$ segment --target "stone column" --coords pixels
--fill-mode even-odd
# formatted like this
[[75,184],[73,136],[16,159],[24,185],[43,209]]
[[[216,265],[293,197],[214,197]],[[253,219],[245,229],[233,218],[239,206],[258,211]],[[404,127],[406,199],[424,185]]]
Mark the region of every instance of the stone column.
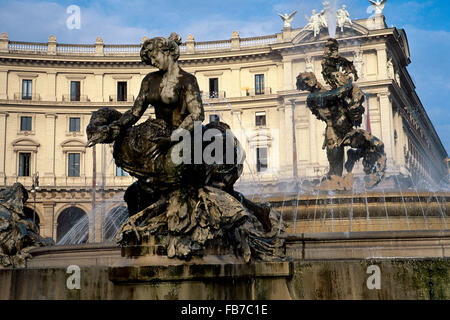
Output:
[[400,113],[398,107],[394,112],[394,128],[397,135],[397,139],[395,140],[394,138],[395,150],[395,162],[399,165],[404,165],[403,149],[403,142],[402,121]]
[[318,127],[317,129],[317,120],[316,118],[309,109],[307,111],[309,115],[309,123],[310,149],[310,161],[313,166],[318,166],[319,164],[319,151],[321,147],[322,142],[320,142],[316,139]]
[[98,210],[98,208],[97,207],[95,218],[95,241],[98,242],[102,242],[103,240],[103,229],[102,231],[103,225],[103,219],[102,215],[104,212],[104,210]]
[[46,163],[45,167],[47,170],[41,178],[41,184],[46,186],[48,185],[55,186],[56,182],[55,167],[56,145],[56,122],[57,114],[46,114],[46,142],[43,146],[44,158]]
[[377,49],[377,54],[378,72],[378,79],[387,79],[387,55],[386,48],[381,48],[383,49]]
[[8,113],[4,112],[0,112],[0,185],[6,185],[6,143],[7,125],[7,121]]
[[[285,105],[281,105],[277,107],[277,108],[279,123],[279,132],[278,136],[280,137],[279,150],[278,150],[274,152],[278,152],[279,160],[278,158],[279,164],[279,171],[280,177],[285,174],[284,173],[287,165],[286,160],[286,154],[287,154],[285,150],[286,146],[286,144],[284,140],[284,136],[285,138],[287,133],[285,126]],[[280,140],[283,139],[282,141]]]
[[55,212],[54,211],[55,203],[53,202],[43,202],[42,206],[43,208],[43,215],[44,225],[41,225],[41,229],[40,232],[41,236],[46,237],[52,237],[56,242],[56,220],[54,216]]
[[4,70],[6,71],[0,71],[0,99],[5,99],[5,101],[8,97],[7,98],[8,90],[7,92],[8,84],[8,71]]
[[295,87],[293,85],[292,74],[292,59],[290,58],[285,58],[287,57],[283,58],[283,90],[291,90]]
[[285,172],[286,178],[293,178],[293,165],[294,167],[293,160],[293,138],[292,134],[293,130],[293,120],[292,115],[291,104],[289,101],[285,101],[284,110],[284,120],[283,127],[285,130],[282,136],[283,138],[284,150],[282,155],[285,159]]
[[379,138],[383,141],[387,158],[387,170],[392,170],[393,163],[394,149],[394,138],[393,115],[392,104],[388,93],[382,93],[377,95],[379,100],[380,108],[381,137]]
[[54,71],[49,71],[47,74],[48,83],[47,88],[47,100],[50,101],[55,101],[57,100],[56,95],[56,72]]

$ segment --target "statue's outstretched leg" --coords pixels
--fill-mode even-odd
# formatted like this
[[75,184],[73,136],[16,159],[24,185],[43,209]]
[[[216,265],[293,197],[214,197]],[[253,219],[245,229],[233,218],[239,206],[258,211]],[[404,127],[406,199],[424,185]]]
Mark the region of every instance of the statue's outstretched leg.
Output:
[[347,152],[347,160],[345,164],[345,169],[350,173],[352,172],[353,168],[357,161],[358,161],[363,157],[363,153],[361,149],[349,149]]
[[334,148],[327,147],[327,157],[330,164],[330,168],[328,174],[328,176],[339,176],[341,177],[343,173],[343,166],[344,148],[335,146]]
[[348,172],[351,172],[355,163],[361,158],[363,158],[363,163],[364,171],[367,175],[366,182],[367,187],[372,187],[379,183],[384,176],[386,165],[386,156],[384,150],[384,146],[383,142],[365,130],[359,129],[355,129],[346,135],[341,145],[344,146],[349,146],[357,150],[350,149],[348,152],[348,159],[345,166]]
[[329,173],[328,171],[328,176],[337,176],[342,177],[343,170],[344,154],[344,147],[339,144],[338,138],[332,127],[328,126],[326,130],[326,146],[327,156],[330,166]]

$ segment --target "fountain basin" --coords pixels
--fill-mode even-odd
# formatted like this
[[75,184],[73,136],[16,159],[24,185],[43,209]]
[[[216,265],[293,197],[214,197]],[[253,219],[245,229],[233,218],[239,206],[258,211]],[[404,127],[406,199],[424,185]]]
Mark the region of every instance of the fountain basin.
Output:
[[353,232],[378,231],[439,230],[446,230],[450,224],[450,217],[446,214],[449,210],[448,204],[450,199],[448,192],[437,193],[408,191],[404,192],[380,192],[372,191],[367,193],[352,194],[351,192],[337,192],[331,195],[321,191],[319,195],[309,194],[294,194],[276,195],[266,199],[277,210],[282,213],[283,220],[287,225],[286,231],[291,234],[300,233]]
[[[33,258],[25,269],[0,269],[0,299],[206,299],[261,299],[265,300],[286,299],[450,299],[450,231],[392,231],[388,232],[323,233],[286,235],[286,254],[293,259],[287,262],[257,262],[247,265],[233,255],[226,254],[210,255],[185,261],[158,255],[148,255],[131,258],[123,257],[120,248],[113,244],[96,244],[39,248],[32,251]],[[73,264],[81,267],[81,289],[68,290],[66,283],[68,278],[67,267]],[[368,290],[366,283],[369,276],[366,269],[371,265],[378,265],[381,271],[381,290]]]

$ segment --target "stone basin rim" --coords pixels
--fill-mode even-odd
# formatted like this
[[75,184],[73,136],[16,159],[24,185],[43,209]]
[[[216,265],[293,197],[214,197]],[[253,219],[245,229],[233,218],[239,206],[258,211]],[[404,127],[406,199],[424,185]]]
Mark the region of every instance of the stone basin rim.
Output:
[[[285,239],[288,243],[293,242],[306,240],[310,241],[337,240],[346,240],[377,239],[390,239],[413,238],[450,238],[450,230],[406,230],[402,231],[374,231],[352,232],[336,232],[316,233],[280,234],[280,238]],[[79,252],[103,249],[102,250],[112,251],[121,250],[120,246],[114,243],[90,243],[88,244],[64,245],[58,245],[47,247],[42,247],[36,248],[30,251],[33,256],[37,256],[52,253],[61,253],[79,251]]]

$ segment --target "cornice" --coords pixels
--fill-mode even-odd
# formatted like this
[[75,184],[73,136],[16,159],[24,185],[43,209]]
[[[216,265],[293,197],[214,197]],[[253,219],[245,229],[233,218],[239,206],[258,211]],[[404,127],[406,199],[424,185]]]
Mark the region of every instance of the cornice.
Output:
[[[22,54],[10,53],[8,54],[0,54],[0,64],[14,66],[34,67],[38,66],[55,68],[56,67],[83,68],[145,68],[154,69],[141,62],[139,56],[125,57],[95,57],[91,56],[87,57],[77,56],[53,56],[30,54]],[[276,59],[276,55],[269,46],[264,48],[259,48],[246,50],[232,51],[224,51],[201,53],[190,55],[186,54],[181,56],[179,61],[181,66],[186,66],[216,63],[227,63],[247,61],[256,61],[268,59]]]

